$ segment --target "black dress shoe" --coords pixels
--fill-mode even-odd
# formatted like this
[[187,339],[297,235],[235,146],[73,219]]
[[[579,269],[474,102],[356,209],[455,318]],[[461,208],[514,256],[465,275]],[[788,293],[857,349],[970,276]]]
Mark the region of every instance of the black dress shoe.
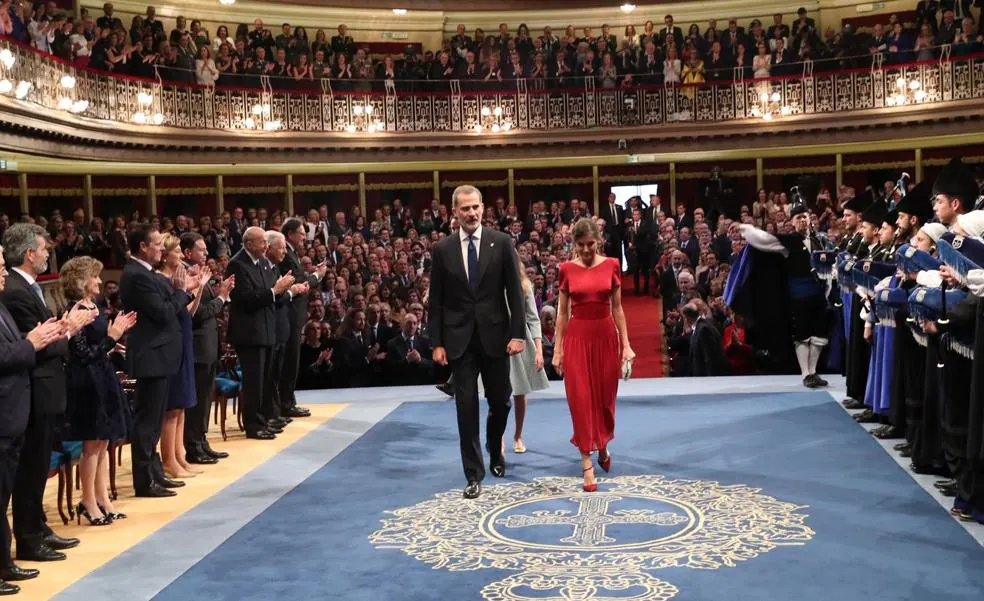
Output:
[[66,560],[67,556],[63,553],[52,548],[46,544],[43,543],[33,547],[25,546],[22,549],[18,544],[17,553],[17,558],[26,561],[45,562]]
[[912,454],[912,450],[911,447],[905,447],[899,452],[901,457],[906,458],[911,458]]
[[215,450],[207,443],[205,443],[204,448],[205,454],[218,459],[223,459],[229,457],[229,453]]
[[503,478],[506,474],[506,467],[504,459],[501,455],[495,460],[490,460],[490,471],[492,475],[498,478]]
[[277,417],[279,418],[273,418],[267,421],[268,426],[272,426],[282,428],[286,427],[289,422],[283,418]]
[[43,543],[53,549],[58,550],[64,550],[71,549],[78,546],[80,543],[80,539],[76,538],[63,538],[53,532],[43,538]]
[[463,493],[463,497],[467,499],[474,499],[479,497],[481,493],[481,484],[478,482],[469,482],[467,486],[464,489]]
[[437,389],[449,397],[454,398],[454,393],[453,386],[446,382],[441,384],[436,385]]
[[902,438],[902,431],[893,425],[887,425],[887,426],[880,428],[878,432],[872,434],[877,438],[885,440],[886,439],[891,439]]
[[267,430],[260,430],[254,433],[247,433],[245,437],[249,439],[268,440],[272,440],[276,438],[275,434]]
[[867,409],[859,414],[854,416],[854,420],[859,423],[878,423],[880,420],[880,416],[876,415],[871,409]]
[[153,483],[145,489],[139,489],[135,491],[135,496],[138,497],[159,498],[176,496],[177,493],[170,489],[166,488],[155,482]]
[[944,466],[933,466],[935,465],[920,466],[913,463],[909,466],[911,471],[918,474],[935,475],[945,478],[950,478],[952,475],[948,467]]
[[208,455],[203,451],[199,453],[189,454],[186,455],[186,459],[190,464],[207,465],[218,464],[218,459],[212,456]]
[[805,387],[813,389],[818,387],[815,380],[813,375],[808,375],[803,378],[803,384]]
[[267,431],[273,434],[279,434],[283,433],[284,429],[284,428],[274,425],[267,425],[266,428]]
[[850,398],[843,400],[842,404],[846,409],[853,410],[862,409],[866,407],[864,403],[860,401]]
[[934,482],[934,486],[939,489],[947,487],[951,487],[956,485],[957,483],[955,479],[942,479]]
[[907,448],[911,449],[911,445],[912,444],[907,441],[906,442],[898,443],[893,446],[893,449],[897,451],[901,451]]
[[20,592],[20,588],[19,586],[2,581],[0,581],[0,596],[5,596],[14,595]]
[[954,485],[945,487],[938,488],[939,492],[944,496],[951,497],[955,497],[958,492],[958,488],[955,483]]
[[814,383],[816,387],[829,387],[829,382],[821,377],[817,374],[813,374],[812,376]]
[[0,570],[0,580],[9,582],[29,580],[37,577],[41,573],[36,569],[25,569],[12,564],[10,566],[4,569]]
[[165,477],[159,477],[156,481],[161,487],[169,489],[180,488],[185,486],[187,484],[183,481],[175,480]]
[[303,418],[310,417],[311,413],[309,409],[303,407],[295,406],[287,409],[287,416],[294,418]]

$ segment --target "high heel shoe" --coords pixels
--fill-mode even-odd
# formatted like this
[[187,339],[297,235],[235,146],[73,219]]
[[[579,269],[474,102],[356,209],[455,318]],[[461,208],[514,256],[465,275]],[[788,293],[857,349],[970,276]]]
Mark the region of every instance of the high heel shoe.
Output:
[[[588,484],[587,483],[583,484],[583,490],[586,492],[597,492],[597,482],[594,483]],[[590,470],[593,470],[593,466],[584,469],[582,473],[586,473]]]
[[85,517],[91,526],[105,526],[112,523],[112,519],[107,516],[93,518],[83,504],[80,502],[76,509],[77,524],[81,526],[81,521],[82,517]]
[[605,448],[605,457],[603,460],[601,457],[601,453],[599,453],[598,461],[599,465],[606,473],[610,472],[611,464],[611,453]]
[[109,512],[100,504],[98,504],[99,509],[109,518],[112,520],[119,520],[126,519],[127,515],[122,513],[116,512]]

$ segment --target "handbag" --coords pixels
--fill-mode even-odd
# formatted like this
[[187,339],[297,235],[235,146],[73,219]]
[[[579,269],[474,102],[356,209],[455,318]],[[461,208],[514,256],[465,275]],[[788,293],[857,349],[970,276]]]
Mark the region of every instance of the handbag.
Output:
[[629,380],[631,376],[632,372],[633,359],[627,359],[622,362],[621,376],[623,380]]

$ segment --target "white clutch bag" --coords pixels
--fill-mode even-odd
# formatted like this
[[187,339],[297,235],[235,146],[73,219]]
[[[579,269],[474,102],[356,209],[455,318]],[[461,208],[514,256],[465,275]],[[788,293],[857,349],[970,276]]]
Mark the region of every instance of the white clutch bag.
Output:
[[631,358],[627,360],[623,360],[622,365],[621,374],[623,380],[627,380],[631,378],[633,361]]

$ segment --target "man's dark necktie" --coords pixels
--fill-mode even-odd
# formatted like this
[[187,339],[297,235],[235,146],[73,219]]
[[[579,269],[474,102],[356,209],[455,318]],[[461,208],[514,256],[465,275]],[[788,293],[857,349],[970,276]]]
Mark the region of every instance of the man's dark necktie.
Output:
[[469,287],[474,291],[478,285],[478,262],[477,249],[475,245],[475,236],[471,234],[468,238],[468,279]]

